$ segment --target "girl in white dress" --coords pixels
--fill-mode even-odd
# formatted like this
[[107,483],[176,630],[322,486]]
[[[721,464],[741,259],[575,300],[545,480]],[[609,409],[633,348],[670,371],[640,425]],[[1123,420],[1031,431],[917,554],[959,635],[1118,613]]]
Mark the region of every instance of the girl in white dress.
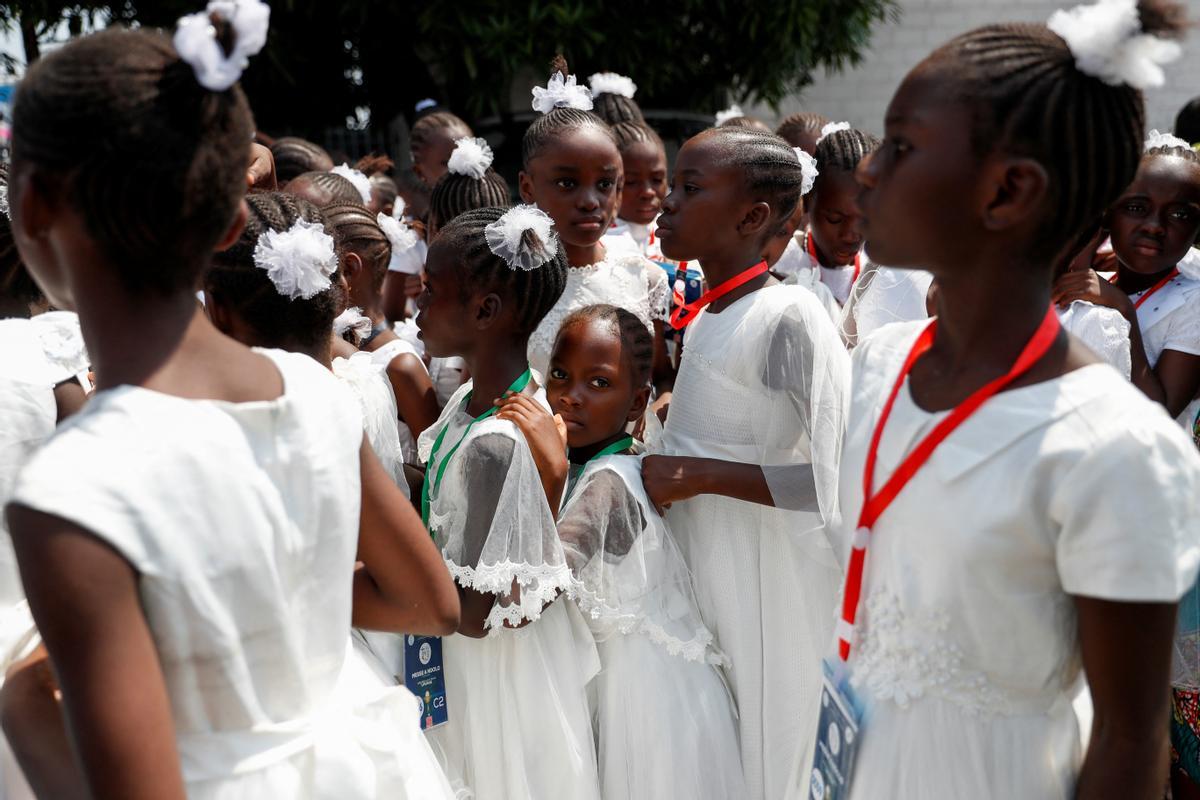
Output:
[[806,174],[794,150],[777,136],[725,126],[692,138],[681,150],[658,227],[667,257],[703,261],[710,291],[720,295],[687,326],[677,387],[666,421],[660,454],[645,457],[642,474],[650,501],[662,509],[692,571],[702,617],[731,661],[729,676],[739,713],[740,745],[749,798],[783,798],[795,788],[811,739],[820,686],[820,657],[829,639],[839,572],[825,528],[836,516],[835,484],[848,388],[849,359],[831,320],[810,290],[774,283],[759,260],[765,241],[798,204]]
[[1091,270],[1069,273],[1056,284],[1056,300],[1062,305],[1079,299],[1118,310],[1129,324],[1133,383],[1162,405],[1188,431],[1200,410],[1200,262],[1200,252],[1192,246],[1200,232],[1200,154],[1178,138],[1152,132],[1134,180],[1108,210],[1105,220],[1117,259],[1117,272],[1109,282]]
[[590,112],[592,101],[588,88],[575,85],[575,76],[568,75],[566,63],[559,56],[549,86],[534,88],[534,109],[543,113],[527,130],[522,145],[523,167],[519,177],[520,196],[525,203],[534,203],[552,218],[570,264],[565,291],[530,338],[529,361],[533,369],[544,375],[557,331],[563,319],[571,312],[586,305],[609,304],[629,310],[655,329],[655,386],[662,392],[669,390],[673,376],[661,328],[669,309],[670,291],[666,272],[636,252],[607,250],[601,241],[616,215],[621,194],[622,161],[613,132],[605,122]]
[[435,356],[462,355],[473,377],[448,403],[437,423],[420,437],[419,448],[427,468],[422,497],[423,515],[459,588],[464,613],[457,634],[442,640],[449,721],[429,733],[455,789],[481,800],[547,800],[557,798],[598,799],[598,780],[585,686],[599,668],[594,642],[575,604],[561,594],[571,586],[571,576],[529,445],[513,423],[496,419],[493,401],[510,391],[525,394],[545,408],[545,393],[532,377],[526,358],[527,338],[562,291],[568,267],[548,216],[532,207],[519,206],[511,210],[489,208],[466,212],[442,228],[431,246],[417,320],[428,351]]
[[597,731],[602,797],[606,800],[677,797],[716,800],[745,797],[737,737],[736,716],[719,668],[725,661],[697,610],[688,570],[664,520],[648,501],[640,477],[640,448],[624,429],[646,411],[653,349],[650,330],[628,311],[610,306],[590,306],[569,315],[559,333],[551,363],[546,396],[566,431],[570,468],[554,423],[542,407],[520,395],[503,400],[498,417],[514,421],[532,442],[545,442],[539,462],[552,461],[556,475],[570,475],[570,489],[557,525],[576,584],[573,590],[596,638],[602,668],[592,684],[593,718]]
[[[1177,426],[1119,374],[1062,330],[1051,304],[1051,279],[1058,259],[1132,179],[1141,154],[1144,113],[1139,90],[1161,72],[1147,56],[1163,52],[1132,6],[1122,16],[1109,5],[1056,13],[1047,24],[992,25],[966,33],[938,49],[906,76],[887,110],[885,145],[858,169],[867,246],[875,257],[898,268],[927,268],[938,280],[937,320],[885,327],[853,351],[853,396],[839,483],[847,573],[834,667],[848,669],[849,684],[865,709],[848,796],[851,800],[951,798],[1155,798],[1166,778],[1168,682],[1175,603],[1196,576],[1200,544],[1194,501],[1200,489],[1200,458]],[[1083,666],[1096,710],[1085,757],[1072,705]],[[1064,121],[1087,117],[1096,124],[1078,127]],[[1171,19],[1160,9],[1142,20]]]
[[[217,332],[197,306],[194,291],[211,253],[236,242],[246,216],[241,204],[252,124],[245,98],[234,84],[242,59],[265,39],[266,7],[249,1],[237,4],[237,27],[203,14],[181,20],[178,50],[160,33],[114,27],[66,45],[28,70],[14,118],[14,229],[22,257],[55,306],[77,309],[98,380],[96,395],[26,464],[7,515],[31,609],[55,666],[73,753],[23,767],[42,796],[66,796],[61,781],[96,798],[350,798],[446,796],[444,779],[410,756],[419,740],[411,694],[384,690],[356,709],[332,694],[349,646],[349,624],[445,631],[457,624],[457,598],[418,520],[362,441],[360,416],[339,382],[307,356],[249,349]],[[213,40],[215,26],[233,36],[231,62],[181,60]],[[52,741],[16,723],[6,731]],[[102,142],[104,159],[89,157]]]

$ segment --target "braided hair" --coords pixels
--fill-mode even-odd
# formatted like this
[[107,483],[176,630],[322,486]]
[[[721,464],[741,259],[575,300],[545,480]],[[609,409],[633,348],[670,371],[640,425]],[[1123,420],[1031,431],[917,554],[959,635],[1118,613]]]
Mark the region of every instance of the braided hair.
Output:
[[[1145,114],[1142,93],[1127,85],[1111,85],[1079,70],[1068,44],[1043,24],[1002,24],[982,27],[957,37],[934,52],[924,64],[946,82],[946,91],[972,110],[971,144],[978,159],[999,151],[1016,154],[1038,161],[1049,177],[1043,225],[1035,232],[1029,255],[1032,260],[1052,260],[1111,204],[1133,179],[1142,155]],[[1144,33],[1174,35],[1180,26],[1180,7],[1173,3],[1142,0],[1137,5]]]
[[305,348],[318,346],[330,337],[333,322],[343,301],[336,271],[330,287],[308,299],[287,297],[279,293],[266,271],[255,264],[254,254],[260,237],[268,231],[286,232],[299,220],[324,224],[324,218],[317,207],[303,198],[281,192],[265,192],[246,195],[249,212],[245,227],[237,242],[226,250],[214,254],[213,262],[205,276],[205,289],[218,303],[233,310],[258,336],[261,343],[269,347],[281,347],[294,342]]
[[[565,134],[575,130],[593,128],[600,131],[616,145],[617,141],[610,126],[599,116],[593,112],[567,107],[560,107],[543,114],[534,120],[526,131],[522,141],[522,168],[528,171],[531,161],[537,157],[546,145],[561,138]],[[568,75],[568,66],[564,57],[559,53],[551,63],[552,75],[561,74],[565,79]]]
[[507,183],[495,170],[489,167],[482,178],[477,179],[470,175],[448,172],[439,179],[430,195],[428,220],[433,230],[443,226],[466,211],[487,207],[508,207],[511,203],[511,197]]
[[781,224],[790,218],[800,204],[803,185],[803,172],[795,151],[785,140],[773,133],[734,126],[724,126],[708,130],[704,135],[716,139],[723,147],[724,155],[720,160],[723,165],[736,167],[742,172],[746,187],[752,195],[768,203],[773,223],[767,226],[763,241],[777,233]]
[[308,172],[296,177],[287,188],[288,192],[299,195],[309,188],[308,200],[321,207],[335,203],[355,203],[362,204],[362,195],[357,187],[347,178],[332,172]]
[[457,261],[464,273],[460,286],[465,296],[469,288],[496,292],[517,309],[518,334],[530,335],[560,297],[566,286],[568,263],[560,242],[553,258],[542,266],[529,270],[511,268],[501,257],[493,253],[486,239],[485,230],[488,225],[500,220],[507,210],[496,206],[467,211],[453,219],[439,233],[434,246],[453,248]]
[[832,122],[826,116],[813,112],[798,112],[787,117],[782,121],[776,130],[777,134],[785,139],[794,147],[803,147],[806,141],[817,137],[824,126]]
[[[0,298],[25,304],[32,303],[41,299],[42,295],[40,290],[25,267],[16,246],[11,223],[11,211],[6,208],[0,215]],[[7,164],[0,162],[0,187],[7,198],[9,187],[9,170]]]
[[593,95],[593,113],[608,124],[614,126],[621,123],[644,123],[645,119],[639,106],[633,99],[619,94],[605,92]]
[[814,155],[819,176],[811,192],[816,194],[823,177],[836,171],[853,176],[860,162],[878,148],[882,142],[875,137],[857,129],[838,130],[824,137],[817,145]]
[[737,128],[767,132],[771,132],[769,126],[764,122],[754,117],[743,115],[730,118],[721,123],[718,127],[728,127]]
[[1190,147],[1186,147],[1179,145],[1172,146],[1168,145],[1161,145],[1150,149],[1145,152],[1143,156],[1143,160],[1153,157],[1176,157],[1181,158],[1194,164],[1200,166],[1200,152]]
[[607,323],[612,331],[621,341],[623,355],[629,358],[634,388],[639,389],[649,385],[652,376],[654,341],[650,328],[634,314],[626,309],[606,304],[596,304],[583,307],[572,312],[561,323],[558,336],[574,325],[584,322],[597,321]]
[[473,132],[466,122],[454,114],[448,111],[435,111],[419,118],[413,125],[410,132],[410,148],[416,149],[426,146],[437,133],[444,133],[452,139],[473,136]]
[[275,162],[276,176],[281,185],[307,172],[325,171],[333,168],[333,160],[326,150],[313,142],[297,137],[286,136],[276,140],[270,147]]
[[15,101],[12,132],[14,173],[29,169],[61,178],[58,187],[129,291],[167,294],[194,288],[210,254],[237,217],[244,187],[253,125],[247,101],[238,85],[217,93],[199,85],[192,67],[180,59],[167,36],[150,30],[114,27],[74,40],[34,63],[25,75]]
[[663,149],[662,140],[654,129],[644,122],[618,122],[611,127],[617,142],[618,149],[622,154],[634,144],[645,143],[652,143]]
[[386,276],[391,255],[391,244],[374,215],[359,203],[338,203],[321,208],[326,228],[334,238],[340,264],[346,254],[352,252],[358,255],[371,272],[372,280],[372,291],[379,292]]

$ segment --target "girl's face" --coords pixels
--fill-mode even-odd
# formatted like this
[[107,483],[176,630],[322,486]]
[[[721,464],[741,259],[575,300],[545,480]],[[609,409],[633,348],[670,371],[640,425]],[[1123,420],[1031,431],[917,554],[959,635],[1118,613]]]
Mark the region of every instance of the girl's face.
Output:
[[551,409],[562,418],[566,426],[568,447],[584,447],[604,440],[624,430],[628,422],[635,420],[644,412],[649,394],[649,387],[635,387],[631,359],[623,350],[621,338],[609,322],[601,320],[581,320],[560,331],[550,362],[546,390]]
[[744,177],[735,166],[728,165],[721,146],[710,132],[704,132],[687,141],[678,153],[669,193],[663,202],[657,232],[664,255],[669,259],[681,261],[704,260],[707,254],[722,252],[740,243],[739,223],[754,204],[745,187]]
[[650,225],[658,215],[667,192],[667,164],[664,149],[656,142],[638,142],[629,146],[622,154],[624,173],[624,185],[619,215],[621,219],[641,225]]
[[866,245],[873,260],[891,266],[934,270],[941,265],[955,266],[970,258],[982,231],[981,220],[975,212],[982,188],[978,179],[980,159],[973,153],[969,133],[972,129],[971,108],[945,98],[945,84],[933,70],[921,65],[906,77],[890,103],[886,116],[884,144],[860,163],[855,175],[861,187],[856,202],[861,215],[859,222]]
[[853,263],[863,243],[861,223],[862,215],[856,204],[858,185],[853,174],[837,171],[831,171],[819,177],[814,191],[810,194],[811,202],[809,209],[809,228],[818,251],[828,262],[825,266],[843,266]]
[[448,161],[455,148],[455,141],[469,134],[461,130],[442,128],[434,131],[421,146],[412,148],[410,152],[413,171],[427,187],[432,188],[440,177],[448,171]]
[[462,354],[469,351],[475,332],[474,327],[465,323],[472,318],[473,296],[464,291],[457,268],[457,253],[443,241],[434,241],[429,249],[424,271],[422,290],[416,301],[418,312],[415,322],[419,330],[418,336],[425,344],[427,352],[434,357],[447,357]]
[[1133,182],[1110,209],[1108,218],[1113,248],[1121,263],[1132,271],[1143,274],[1156,274],[1170,269],[1184,257],[1200,231],[1200,165],[1176,156],[1157,156],[1143,159]]
[[520,194],[525,203],[534,203],[553,219],[557,233],[565,245],[576,247],[591,247],[599,241],[615,218],[621,198],[622,168],[621,156],[612,140],[602,131],[592,127],[584,127],[567,132],[560,138],[547,144],[519,176]]

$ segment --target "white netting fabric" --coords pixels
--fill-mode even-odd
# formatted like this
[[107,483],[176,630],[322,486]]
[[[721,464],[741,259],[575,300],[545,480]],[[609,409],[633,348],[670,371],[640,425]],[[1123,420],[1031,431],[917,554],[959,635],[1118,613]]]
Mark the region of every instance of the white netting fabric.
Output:
[[599,641],[633,632],[647,636],[672,654],[690,660],[724,665],[725,657],[713,646],[713,637],[700,617],[686,564],[662,517],[655,512],[644,492],[640,475],[641,458],[634,456],[609,456],[588,464],[559,516],[559,533],[576,585],[572,592]]
[[926,298],[933,277],[930,273],[918,270],[902,270],[867,262],[842,311],[840,324],[842,336],[848,347],[852,348],[864,337],[886,324],[928,318]]
[[350,389],[359,402],[362,413],[364,432],[373,451],[387,472],[404,492],[408,495],[408,486],[403,469],[405,461],[400,439],[397,408],[393,391],[383,368],[374,362],[370,353],[360,352],[348,358],[335,358],[332,363],[333,373]]

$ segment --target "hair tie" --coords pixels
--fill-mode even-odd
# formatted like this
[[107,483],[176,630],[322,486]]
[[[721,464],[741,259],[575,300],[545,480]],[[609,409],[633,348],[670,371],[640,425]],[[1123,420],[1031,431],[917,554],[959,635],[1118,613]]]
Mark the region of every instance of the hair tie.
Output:
[[562,73],[555,73],[545,88],[535,86],[532,90],[533,99],[532,106],[534,110],[544,114],[556,108],[568,107],[587,111],[593,109],[592,92],[585,86],[579,86],[574,75],[563,76]]
[[1145,141],[1144,148],[1144,152],[1148,152],[1154,149],[1161,148],[1182,148],[1188,150],[1192,149],[1192,145],[1186,141],[1170,133],[1161,133],[1156,130],[1151,130]]
[[420,238],[417,233],[398,219],[386,215],[381,212],[376,215],[376,220],[390,244],[391,254],[388,267],[389,271],[403,272],[410,274],[420,273],[421,262],[417,260],[415,273],[411,266],[414,260],[408,253],[419,244]]
[[543,266],[554,258],[557,252],[557,237],[553,228],[553,220],[544,212],[534,205],[517,205],[510,209],[498,220],[485,226],[485,237],[492,252],[506,262],[510,268],[530,271]]
[[1139,90],[1160,86],[1166,81],[1162,66],[1178,58],[1183,50],[1178,43],[1143,33],[1136,0],[1100,0],[1092,5],[1081,5],[1068,10],[1058,10],[1047,20],[1047,27],[1065,41],[1074,58],[1077,70],[1113,86],[1126,85]]
[[320,223],[297,219],[290,229],[282,231],[269,230],[258,238],[253,257],[256,266],[267,271],[268,276],[279,293],[291,299],[309,299],[332,286],[331,277],[337,267],[337,258],[333,239]]
[[454,149],[449,158],[447,165],[448,172],[471,177],[477,180],[482,180],[487,170],[493,162],[493,152],[487,143],[485,139],[477,137],[464,137],[456,140]]
[[[227,90],[237,82],[249,62],[249,57],[261,51],[266,41],[269,23],[270,8],[260,0],[210,0],[204,12],[189,14],[179,19],[173,39],[174,46],[181,59],[191,66],[199,83],[208,90],[218,92]],[[219,41],[214,16],[229,23],[233,32],[233,44],[227,55]]]
[[402,196],[398,194],[393,202],[393,206],[391,215],[393,219],[399,221],[403,220],[406,207],[406,203]]
[[358,307],[350,307],[337,316],[333,322],[333,330],[336,336],[341,337],[351,330],[359,342],[370,335],[374,327],[370,318],[362,314],[362,309]]
[[610,94],[617,95],[632,99],[637,91],[637,86],[630,78],[616,73],[607,72],[593,74],[589,79],[589,83],[593,96],[604,94]]
[[734,103],[724,110],[716,113],[715,118],[715,127],[720,127],[726,122],[735,118],[744,116],[743,110],[738,104]]
[[796,147],[793,149],[800,164],[802,175],[802,196],[806,195],[811,191],[819,174],[816,159],[802,148]]
[[852,129],[851,123],[843,121],[844,122],[832,122],[828,123],[822,127],[820,135],[816,143],[819,145],[822,140],[835,133],[842,131],[847,131]]
[[369,204],[372,198],[370,179],[362,172],[344,163],[334,167],[330,171],[350,181],[359,193],[364,204]]

